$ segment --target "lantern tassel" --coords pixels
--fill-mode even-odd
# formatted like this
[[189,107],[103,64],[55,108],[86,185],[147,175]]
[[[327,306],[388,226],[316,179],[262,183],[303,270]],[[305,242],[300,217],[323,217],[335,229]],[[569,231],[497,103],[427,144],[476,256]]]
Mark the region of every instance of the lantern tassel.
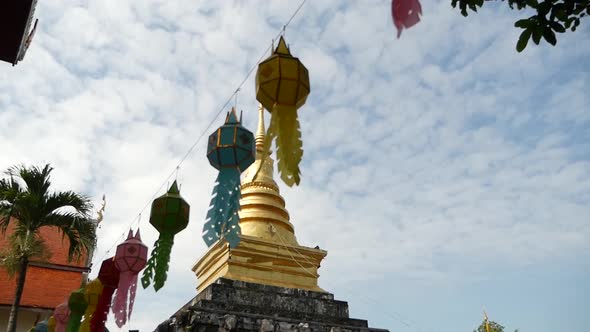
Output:
[[92,316],[90,324],[90,332],[103,332],[104,328],[110,308],[111,299],[116,288],[105,286],[101,295],[98,301],[95,311]]
[[143,275],[141,280],[143,288],[146,289],[151,283],[151,279],[152,279],[156,264],[156,254],[159,248],[158,249],[159,243],[159,238],[154,244],[151,255],[146,264]]
[[68,306],[70,310],[70,315],[67,323],[66,332],[79,332],[80,327],[82,318],[88,306],[88,301],[85,292],[85,288],[80,288],[79,290],[72,292],[68,300]]
[[174,235],[165,233],[160,235],[159,242],[160,240],[159,248],[156,259],[156,266],[154,280],[154,287],[156,291],[162,288],[167,278],[167,272],[169,268],[169,263],[172,246],[173,247]]
[[85,313],[84,318],[80,326],[79,332],[90,332],[90,321],[91,315],[87,317]]
[[112,310],[114,314],[115,318],[115,322],[119,328],[125,325],[127,318],[127,302],[129,294],[129,291],[133,282],[134,273],[129,271],[121,273],[119,282],[117,290],[113,300],[112,306]]
[[95,290],[95,294],[98,294],[98,297],[102,292],[103,288],[102,284],[99,279],[95,279],[89,283],[86,288],[86,293],[88,305],[84,314],[84,318],[79,328],[79,332],[90,332],[90,322],[95,311],[98,303],[97,304],[98,299],[94,300],[96,295],[89,294],[93,290]]
[[132,283],[129,292],[129,301],[128,314],[127,318],[130,319],[133,309],[135,299],[136,295],[137,284],[138,278],[137,274],[132,275]]
[[170,255],[173,244],[173,234],[165,233],[161,233],[159,238],[155,243],[150,257],[148,261],[141,280],[144,289],[150,285],[153,278],[154,282],[154,289],[157,291],[162,288],[167,278],[167,273],[169,266]]
[[203,238],[206,244],[210,246],[216,242],[222,236],[228,241],[231,248],[235,248],[239,243],[239,236],[241,232],[238,213],[239,208],[240,190],[240,172],[235,168],[223,168],[219,172],[213,192],[209,210],[206,217],[207,220],[203,229]]
[[238,216],[239,207],[240,189],[238,185],[238,188],[232,193],[231,206],[229,210],[227,220],[225,226],[222,230],[223,237],[228,241],[230,248],[234,248],[238,246],[240,241],[241,229],[239,223],[239,214]]
[[83,315],[83,313],[77,313],[71,312],[65,332],[79,332]]
[[55,328],[54,331],[57,332],[65,332],[66,326],[60,322],[56,322]]
[[278,168],[281,178],[291,188],[294,184],[299,185],[301,172],[299,166],[302,159],[303,153],[300,128],[297,113],[296,107],[275,105],[273,110],[266,140],[271,141],[276,135],[276,141]]
[[403,28],[407,29],[413,26],[419,22],[422,14],[422,9],[419,0],[392,0],[392,16],[394,24],[397,30],[397,38],[400,38]]

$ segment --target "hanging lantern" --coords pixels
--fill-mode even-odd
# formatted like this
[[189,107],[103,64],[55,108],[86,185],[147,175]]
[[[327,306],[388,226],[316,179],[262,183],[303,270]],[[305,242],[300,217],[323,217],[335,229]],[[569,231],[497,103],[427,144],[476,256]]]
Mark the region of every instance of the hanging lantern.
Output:
[[92,316],[90,327],[91,332],[102,332],[104,329],[110,307],[112,296],[118,285],[120,273],[114,262],[114,257],[110,257],[103,261],[99,271],[98,278],[103,286],[103,290],[99,298],[95,311]]
[[158,239],[155,243],[150,257],[148,261],[141,280],[144,288],[149,286],[153,277],[155,290],[157,291],[164,285],[167,275],[169,260],[175,234],[183,230],[188,225],[190,208],[189,204],[180,196],[176,181],[175,180],[167,193],[154,200],[151,207],[150,222],[158,231],[160,235]]
[[80,332],[90,332],[90,323],[92,316],[95,311],[98,304],[99,298],[103,290],[103,286],[100,280],[98,278],[89,282],[85,288],[85,298],[88,304],[86,309],[84,313],[84,319],[80,327]]
[[219,172],[213,192],[213,196],[203,230],[203,238],[206,244],[210,246],[222,237],[226,239],[232,248],[236,247],[239,242],[240,229],[238,216],[240,193],[240,174],[255,161],[255,147],[253,134],[241,125],[241,120],[238,120],[234,108],[226,117],[225,123],[209,136],[207,156],[211,165],[220,171]]
[[265,153],[268,154],[272,141],[276,137],[278,168],[282,179],[289,186],[300,183],[300,171],[299,166],[303,153],[297,110],[305,103],[310,91],[308,71],[298,58],[293,57],[282,36],[277,47],[271,56],[259,64],[256,76],[256,98],[271,114],[271,118],[265,141]]
[[83,288],[81,288],[71,293],[68,301],[68,305],[70,312],[70,316],[67,325],[66,332],[79,332],[82,317],[88,305]]
[[[115,257],[115,264],[120,272],[120,278],[116,294],[113,303],[113,312],[115,316],[117,326],[121,328],[126,322],[131,315],[135,298],[138,274],[146,265],[147,255],[147,246],[141,240],[140,234],[138,229],[134,237],[131,230],[130,230],[126,241],[118,245]],[[129,309],[127,315],[127,299],[129,296]]]
[[403,28],[407,29],[417,24],[420,20],[420,15],[422,15],[422,11],[421,6],[419,0],[392,0],[392,14],[393,22],[397,30],[397,38],[400,38]]
[[48,326],[48,332],[55,332],[56,322],[55,317],[53,315],[48,318],[47,328]]
[[63,303],[59,305],[54,309],[54,311],[53,316],[55,320],[55,327],[54,331],[57,332],[65,332],[66,330],[66,325],[68,321],[70,315],[70,311],[68,305],[68,303]]

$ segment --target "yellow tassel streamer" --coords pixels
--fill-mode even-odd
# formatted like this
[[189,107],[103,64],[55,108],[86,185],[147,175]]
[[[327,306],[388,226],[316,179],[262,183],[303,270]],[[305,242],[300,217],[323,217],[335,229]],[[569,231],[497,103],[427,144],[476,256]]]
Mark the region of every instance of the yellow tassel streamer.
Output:
[[84,314],[84,318],[80,326],[79,332],[90,332],[90,324],[92,316],[96,309],[98,303],[98,299],[102,292],[103,286],[99,279],[97,278],[88,283],[85,289],[85,295],[88,305]]
[[303,153],[300,128],[297,114],[297,110],[295,107],[275,105],[272,114],[269,129],[272,135],[267,135],[267,140],[269,141],[276,136],[277,163],[278,170],[282,179],[288,186],[299,185],[301,173],[299,166],[302,159]]

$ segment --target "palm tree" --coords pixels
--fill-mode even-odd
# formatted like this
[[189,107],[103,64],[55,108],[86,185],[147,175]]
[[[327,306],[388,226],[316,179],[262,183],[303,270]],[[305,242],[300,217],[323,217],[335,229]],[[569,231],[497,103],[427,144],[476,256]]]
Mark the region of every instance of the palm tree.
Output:
[[14,300],[8,321],[7,331],[12,332],[16,331],[16,325],[18,310],[25,283],[27,268],[30,261],[47,258],[50,254],[47,250],[43,238],[38,234],[41,227],[55,227],[69,240],[68,261],[79,260],[91,251],[96,241],[96,231],[94,223],[91,218],[92,204],[88,197],[71,191],[50,192],[50,174],[53,169],[50,165],[46,165],[42,168],[20,165],[9,168],[5,173],[7,177],[0,180],[0,234],[5,235],[10,223],[12,230],[9,239],[9,248],[0,258],[0,263],[13,275],[18,272],[17,286]]

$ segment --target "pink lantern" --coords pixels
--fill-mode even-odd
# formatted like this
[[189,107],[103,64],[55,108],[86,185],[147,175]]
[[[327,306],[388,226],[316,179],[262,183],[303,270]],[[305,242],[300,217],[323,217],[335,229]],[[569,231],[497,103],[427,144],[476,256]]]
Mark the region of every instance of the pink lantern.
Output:
[[53,316],[55,320],[55,332],[65,332],[66,327],[69,319],[70,314],[70,310],[67,302],[66,302],[57,306],[54,310]]
[[[135,235],[130,230],[126,241],[118,245],[114,259],[115,265],[120,272],[120,277],[118,285],[117,292],[113,301],[113,312],[115,316],[117,326],[121,328],[131,316],[136,292],[138,274],[146,265],[148,250],[146,245],[141,241],[140,234],[138,229]],[[129,296],[129,308],[127,314],[127,300]]]

